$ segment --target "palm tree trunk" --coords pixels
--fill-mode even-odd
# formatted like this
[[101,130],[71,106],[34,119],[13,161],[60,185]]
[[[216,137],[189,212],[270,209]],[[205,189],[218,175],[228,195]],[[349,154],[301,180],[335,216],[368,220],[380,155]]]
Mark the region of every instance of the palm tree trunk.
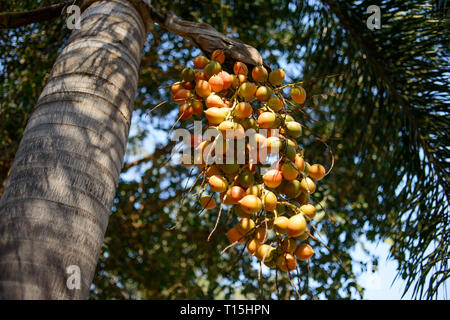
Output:
[[[137,90],[139,64],[146,34],[144,22],[136,8],[126,0],[97,1],[82,13],[81,30],[74,30],[67,44],[56,61],[47,83],[37,103],[36,108],[27,125],[0,202],[0,299],[85,299],[88,295],[107,225],[125,152],[134,101]],[[66,282],[72,280],[69,266],[78,266],[81,273],[81,289],[68,287]]]

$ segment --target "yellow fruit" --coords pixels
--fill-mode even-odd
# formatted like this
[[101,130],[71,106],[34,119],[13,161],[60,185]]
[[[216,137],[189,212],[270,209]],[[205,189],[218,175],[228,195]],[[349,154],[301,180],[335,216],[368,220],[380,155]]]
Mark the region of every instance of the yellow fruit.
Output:
[[285,73],[283,69],[278,69],[271,71],[269,75],[269,82],[274,86],[280,86],[283,82],[285,77]]
[[265,67],[263,66],[257,66],[252,69],[252,79],[258,82],[264,82],[266,81],[268,77],[268,73]]
[[228,138],[241,139],[245,137],[245,130],[241,124],[230,121],[223,121],[218,127],[224,137]]
[[225,60],[225,55],[223,50],[220,49],[216,49],[212,54],[211,58],[216,61],[220,63],[221,65]]
[[192,95],[190,90],[183,89],[179,89],[173,96],[173,99],[176,104],[182,104],[187,102],[187,101]]
[[281,167],[281,171],[284,179],[290,181],[295,180],[297,177],[299,173],[295,165],[290,162],[285,162]]
[[202,196],[200,200],[201,207],[205,209],[212,209],[216,207],[216,203],[213,197],[208,195],[204,195],[206,196]]
[[244,63],[240,62],[236,62],[233,67],[233,71],[235,75],[237,75],[241,74],[246,76],[248,73],[248,69],[246,65]]
[[209,78],[208,83],[210,84],[211,88],[211,90],[215,92],[219,92],[223,90],[224,82],[223,84],[223,79],[218,75],[214,75]]
[[276,208],[277,203],[277,199],[276,195],[272,192],[267,190],[264,196],[264,207],[266,211],[274,211]]
[[254,96],[257,89],[256,85],[250,82],[245,82],[241,84],[239,88],[239,95],[243,98],[248,99],[253,97]]
[[265,240],[266,236],[266,231],[265,227],[260,227],[258,228],[257,229],[255,235],[255,239],[260,240],[258,241],[263,242]]
[[254,255],[261,244],[259,240],[255,239],[252,239],[248,242],[247,247],[248,251],[253,255]]
[[278,126],[280,122],[275,113],[269,112],[264,112],[260,114],[257,121],[261,129],[272,129]]
[[211,107],[204,112],[208,120],[210,125],[218,125],[225,120],[230,111],[230,108],[223,108]]
[[277,112],[281,110],[283,106],[283,102],[280,98],[275,96],[271,96],[267,102],[267,104],[273,111]]
[[291,97],[296,103],[300,104],[304,103],[304,102],[306,98],[306,92],[304,88],[300,86],[296,86],[291,89]]
[[254,185],[247,188],[246,193],[246,195],[253,195],[257,197],[260,197],[262,194],[262,186],[260,185]]
[[263,86],[259,86],[261,87],[258,87],[255,93],[255,96],[258,101],[266,101],[271,97],[272,93],[271,89],[269,87]]
[[302,128],[299,122],[291,121],[285,123],[286,127],[286,135],[290,137],[295,138],[299,137],[302,133]]
[[316,212],[316,208],[311,204],[305,204],[301,206],[300,209],[303,213],[303,214],[307,216],[311,219],[313,219],[315,216]]
[[313,256],[314,252],[313,248],[308,244],[300,244],[295,251],[295,255],[298,259],[302,261],[306,261],[310,259]]
[[206,98],[205,103],[207,108],[222,108],[224,107],[224,103],[221,97],[215,94],[211,94]]
[[232,243],[236,242],[241,243],[245,240],[245,238],[239,231],[237,227],[232,227],[226,234],[226,235],[230,242]]
[[253,215],[250,213],[248,213],[244,211],[240,205],[238,205],[234,207],[235,209],[235,213],[238,217],[243,218],[249,218]]
[[306,221],[306,220],[303,215],[304,214],[297,214],[291,217],[290,216],[287,226],[287,234],[291,237],[296,237],[300,236],[303,232],[305,232],[307,226]]
[[204,98],[208,97],[211,93],[211,87],[207,80],[199,80],[196,84],[195,90],[198,96]]
[[272,188],[277,188],[281,183],[283,179],[282,172],[276,169],[270,169],[263,177],[264,183],[267,187]]
[[271,246],[266,244],[263,244],[258,247],[258,248],[255,255],[258,259],[262,261],[263,260],[267,262],[271,261],[273,259],[275,251],[275,248]]
[[217,75],[222,78],[223,84],[223,90],[226,90],[231,87],[233,79],[231,75],[227,72],[226,71],[222,71],[217,74]]
[[253,195],[246,195],[246,196],[242,198],[239,202],[239,203],[244,211],[248,213],[255,213],[261,210],[262,208],[262,204],[261,200],[257,197]]
[[230,198],[236,205],[246,194],[243,188],[239,186],[232,186],[232,187],[228,189],[227,194],[228,198]]
[[238,222],[237,226],[238,230],[244,235],[245,235],[251,231],[255,228],[255,223],[252,219],[248,218],[243,218]]
[[242,119],[250,117],[253,111],[252,106],[247,102],[240,102],[235,108],[233,111],[234,115],[239,118]]
[[191,104],[193,110],[193,114],[197,116],[201,116],[203,112],[203,104],[202,102],[198,100],[194,100]]
[[278,257],[277,262],[278,267],[283,271],[288,272],[295,270],[297,266],[297,262],[295,258],[292,254],[288,253],[286,253]]
[[279,216],[274,219],[274,221],[273,226],[274,230],[282,234],[287,234],[287,227],[289,219],[290,218],[288,218],[284,216]]
[[222,176],[218,175],[214,175],[209,178],[208,182],[213,192],[224,192],[226,191],[228,187],[228,183],[226,179]]
[[309,194],[315,193],[314,192],[316,188],[315,184],[313,180],[307,177],[301,180],[301,188],[302,192]]
[[305,162],[303,158],[303,157],[298,154],[296,154],[294,162],[297,168],[300,172],[304,171],[305,167]]
[[318,164],[314,164],[309,167],[308,174],[312,179],[317,180],[321,180],[325,175],[325,169],[322,165]]
[[203,56],[198,56],[193,60],[194,66],[195,68],[202,69],[209,63],[209,59],[207,57]]

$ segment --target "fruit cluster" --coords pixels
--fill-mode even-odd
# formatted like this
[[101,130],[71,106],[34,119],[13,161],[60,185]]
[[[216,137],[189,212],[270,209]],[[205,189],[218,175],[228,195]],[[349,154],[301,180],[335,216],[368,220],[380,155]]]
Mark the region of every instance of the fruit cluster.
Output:
[[[298,84],[283,84],[285,76],[284,69],[277,69],[269,72],[264,66],[254,66],[250,74],[247,65],[239,61],[231,64],[229,72],[223,69],[225,58],[223,51],[217,50],[212,53],[211,60],[204,56],[197,56],[193,62],[194,68],[184,68],[181,73],[181,81],[174,83],[171,87],[173,101],[179,105],[179,119],[183,121],[194,118],[200,120],[206,118],[208,124],[204,128],[216,130],[220,136],[210,140],[195,135],[191,136],[190,147],[198,155],[182,157],[182,164],[186,166],[196,165],[205,176],[205,185],[203,191],[209,186],[210,191],[219,193],[220,197],[216,199],[211,195],[201,195],[200,200],[201,207],[206,210],[215,208],[219,199],[222,205],[233,205],[232,210],[241,220],[225,234],[232,243],[245,243],[247,250],[270,268],[278,268],[284,271],[291,271],[297,268],[297,259],[303,261],[310,259],[314,252],[313,248],[307,243],[309,234],[308,222],[316,215],[315,205],[310,204],[310,195],[315,192],[316,182],[325,176],[325,168],[319,164],[310,164],[304,160],[304,150],[298,145],[296,139],[302,135],[302,127],[289,113],[301,107],[306,98],[306,91]],[[237,149],[237,154],[244,154],[244,162],[220,162],[229,150],[236,151],[235,145],[228,143],[243,140],[245,148],[241,153]],[[283,96],[283,89],[291,88],[289,97]],[[221,143],[222,147],[218,149],[216,143]],[[252,129],[253,134],[245,135]],[[214,159],[213,163],[207,159]]]

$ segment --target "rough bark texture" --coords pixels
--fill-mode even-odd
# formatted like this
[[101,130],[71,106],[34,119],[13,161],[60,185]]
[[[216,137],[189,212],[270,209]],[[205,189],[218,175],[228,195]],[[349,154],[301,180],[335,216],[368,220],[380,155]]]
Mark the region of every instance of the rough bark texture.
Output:
[[[137,89],[139,63],[146,34],[144,22],[135,7],[126,0],[96,1],[82,13],[81,30],[74,30],[66,46],[56,61],[48,81],[37,103],[37,107],[28,123],[17,153],[0,202],[0,299],[85,299],[88,295],[107,225],[125,152],[134,101]],[[81,271],[81,289],[68,289],[66,282],[69,276],[66,267],[77,265]]]

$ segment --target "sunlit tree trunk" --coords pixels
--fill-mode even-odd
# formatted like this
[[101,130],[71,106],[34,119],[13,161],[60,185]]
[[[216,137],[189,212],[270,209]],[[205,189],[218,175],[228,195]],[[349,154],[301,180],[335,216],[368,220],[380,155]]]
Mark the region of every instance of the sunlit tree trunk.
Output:
[[[40,96],[34,112],[27,125],[0,202],[0,299],[85,299],[88,295],[110,214],[126,147],[133,105],[137,89],[139,64],[146,33],[143,20],[135,7],[125,0],[95,2],[82,13],[81,29],[74,30],[68,42],[55,63],[47,83]],[[81,273],[81,288],[76,290],[77,266]]]

